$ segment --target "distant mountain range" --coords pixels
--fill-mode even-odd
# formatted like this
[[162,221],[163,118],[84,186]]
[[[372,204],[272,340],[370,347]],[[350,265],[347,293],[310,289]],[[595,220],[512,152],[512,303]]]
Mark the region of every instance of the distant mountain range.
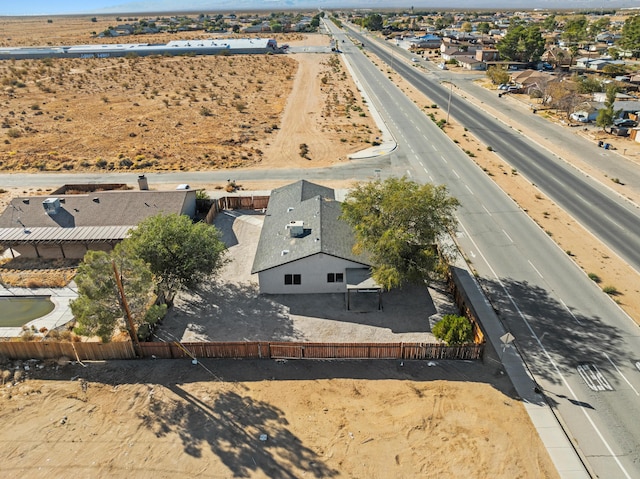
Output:
[[172,0],[143,0],[124,3],[116,6],[89,13],[170,12],[186,12],[229,11],[286,10],[343,9],[406,9],[413,6],[414,10],[425,9],[442,9],[479,10],[477,9],[522,10],[542,9],[557,10],[602,9],[606,10],[635,7],[640,9],[639,0],[453,0],[444,7],[442,0],[409,0],[400,2],[392,0],[214,0],[186,0],[182,1]]

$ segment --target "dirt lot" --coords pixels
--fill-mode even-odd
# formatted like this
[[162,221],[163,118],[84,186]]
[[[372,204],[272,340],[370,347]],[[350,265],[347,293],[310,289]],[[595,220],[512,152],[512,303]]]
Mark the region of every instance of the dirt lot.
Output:
[[[391,477],[558,478],[519,400],[513,396],[509,380],[478,362],[448,362],[344,361],[324,362],[302,361],[205,361],[193,366],[189,361],[138,361],[58,365],[50,364],[42,369],[30,362],[29,380],[0,388],[2,417],[0,462],[6,477],[126,477],[295,478],[387,478]],[[18,366],[24,375],[22,364],[4,364],[5,371]]]

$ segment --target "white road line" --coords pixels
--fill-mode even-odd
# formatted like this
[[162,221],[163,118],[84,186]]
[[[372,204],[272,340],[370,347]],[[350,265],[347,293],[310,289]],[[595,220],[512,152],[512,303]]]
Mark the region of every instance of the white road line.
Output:
[[577,367],[579,373],[589,388],[595,391],[607,391],[605,390],[613,391],[613,388],[599,370],[594,364],[582,364]]
[[504,234],[508,239],[512,244],[513,242],[513,240],[512,239],[507,232],[503,229],[502,230],[502,231]]
[[452,170],[452,171],[457,178],[460,179],[460,177],[458,173],[453,169]]
[[442,160],[446,163],[447,163],[447,161],[444,156],[441,155]]
[[617,222],[612,220],[609,217],[609,221],[610,221],[616,226],[620,229],[623,230],[625,230],[625,228]]
[[465,184],[466,189],[472,194],[474,194],[473,190],[467,185]]
[[606,353],[603,352],[603,354],[620,375],[636,394],[638,396],[640,396],[640,394],[622,373],[609,357]]
[[582,324],[579,319],[575,316],[566,304],[562,299],[558,299],[567,311],[577,323],[581,325]]
[[489,216],[492,216],[491,212],[487,209],[485,205],[482,205],[483,208]]
[[430,175],[429,174],[429,178],[432,183],[434,182],[434,180],[432,176]]
[[[458,221],[458,223],[465,231],[465,233],[478,252],[498,283],[502,288],[511,303],[519,315],[542,351],[554,369],[556,373],[561,379],[567,389],[574,400],[578,401],[580,400],[560,370],[558,366],[535,333],[528,321],[492,267],[462,223]],[[580,408],[580,410],[585,416],[587,420],[609,453],[613,458],[624,475],[628,479],[632,479],[632,477],[626,470],[602,434],[585,408]]]
[[412,176],[410,170],[406,170],[407,172],[408,177],[411,177]]
[[429,173],[426,167],[423,166],[423,168],[426,174],[427,173],[428,174]]
[[539,272],[539,271],[533,264],[529,259],[528,262],[531,266],[536,272],[540,277],[544,279],[543,275]]

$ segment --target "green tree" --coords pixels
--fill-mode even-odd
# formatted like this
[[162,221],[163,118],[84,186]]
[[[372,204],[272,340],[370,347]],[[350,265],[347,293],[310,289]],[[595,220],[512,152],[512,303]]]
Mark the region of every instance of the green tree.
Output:
[[468,318],[462,316],[452,315],[445,315],[442,320],[435,324],[432,330],[432,332],[436,338],[442,340],[448,345],[456,345],[469,343],[473,341],[473,331],[471,323]]
[[111,254],[101,251],[88,251],[79,267],[75,280],[78,287],[78,297],[70,303],[71,310],[77,322],[76,333],[86,336],[99,336],[103,342],[108,342],[113,335],[115,329],[125,316],[125,312],[117,286],[112,264],[115,261],[122,283],[126,298],[134,323],[138,325],[144,322],[144,317],[153,289],[152,275],[144,261],[135,257],[125,244],[120,243]]
[[606,94],[605,107],[599,110],[596,120],[596,125],[604,130],[607,128],[612,126],[614,120],[620,113],[620,111],[615,111],[614,106],[618,89],[615,85],[609,85],[606,90]]
[[435,246],[439,238],[451,230],[456,224],[454,213],[459,203],[456,199],[448,195],[446,187],[429,184],[420,185],[403,177],[358,184],[347,196],[346,200],[342,205],[342,218],[354,229],[356,238],[355,251],[369,253],[372,263],[372,277],[387,290],[398,287],[409,282],[422,283],[431,279],[438,270],[442,261]]
[[509,60],[530,62],[538,61],[545,49],[545,41],[541,34],[539,27],[536,25],[522,26],[524,25],[517,25],[509,28],[506,34],[501,41],[497,44],[497,48],[502,58]]
[[589,35],[594,39],[598,34],[603,32],[609,28],[610,24],[610,18],[607,16],[603,16],[589,25]]
[[542,24],[544,30],[548,32],[553,32],[557,26],[557,22],[555,14],[549,14],[551,15],[547,16]]
[[626,19],[622,29],[622,38],[620,43],[623,48],[631,52],[635,56],[637,57],[640,51],[640,15],[636,15]]
[[510,76],[506,69],[501,67],[495,66],[490,66],[486,72],[487,77],[490,78],[493,84],[507,84],[510,80]]
[[461,31],[467,33],[468,33],[472,32],[473,28],[472,24],[468,21],[466,21],[462,24],[461,29]]
[[382,30],[383,26],[383,19],[381,15],[375,13],[371,13],[365,18],[364,23],[364,27],[371,31],[378,31]]
[[219,231],[214,227],[201,222],[194,224],[188,216],[175,214],[166,215],[160,214],[148,218],[141,222],[125,242],[129,243],[133,252],[147,263],[156,280],[159,293],[163,295],[167,304],[172,304],[175,294],[183,288],[190,289],[217,272],[225,263],[226,248],[220,237]]
[[488,34],[491,28],[488,22],[479,22],[477,26],[477,30],[482,34]]
[[571,43],[582,43],[588,36],[588,19],[583,15],[575,15],[567,19],[565,23],[564,29],[562,34],[562,38]]
[[589,76],[578,81],[578,92],[582,94],[587,94],[604,91],[603,84],[600,79],[594,76]]

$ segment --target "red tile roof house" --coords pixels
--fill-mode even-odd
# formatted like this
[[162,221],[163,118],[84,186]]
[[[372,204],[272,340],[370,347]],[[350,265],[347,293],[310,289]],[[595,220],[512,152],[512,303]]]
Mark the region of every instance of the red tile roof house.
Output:
[[196,190],[164,191],[147,191],[102,191],[85,194],[68,194],[45,196],[19,197],[12,200],[0,217],[0,247],[11,250],[12,256],[18,254],[24,257],[56,259],[62,258],[81,259],[88,250],[110,250],[127,236],[129,231],[144,219],[161,213],[165,214],[178,213],[194,217],[196,205]]

